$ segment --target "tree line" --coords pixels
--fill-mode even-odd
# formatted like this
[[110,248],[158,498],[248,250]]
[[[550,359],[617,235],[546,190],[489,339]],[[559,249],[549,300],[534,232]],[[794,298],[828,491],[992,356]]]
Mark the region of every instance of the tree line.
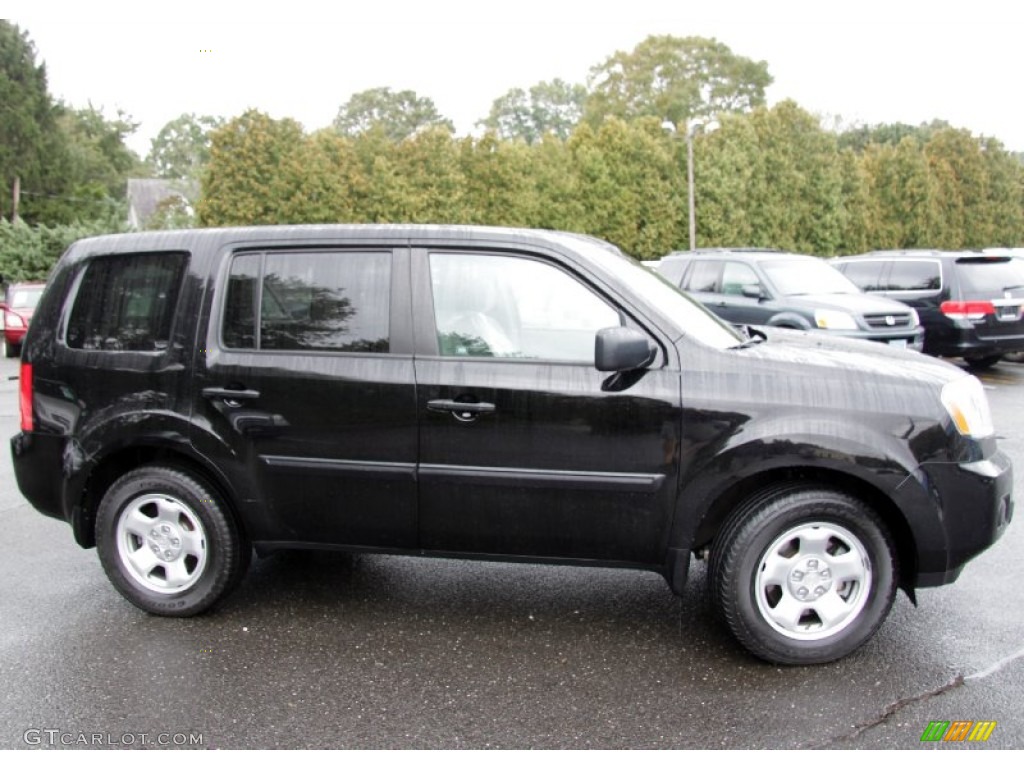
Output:
[[[3,225],[0,274],[39,277],[39,260],[10,254],[56,250],[63,235],[126,228],[125,179],[148,176],[201,182],[193,210],[166,210],[148,226],[347,222],[454,222],[565,229],[602,236],[639,258],[656,258],[687,243],[685,134],[691,120],[716,117],[721,129],[694,137],[698,245],[764,246],[827,255],[887,247],[967,248],[1024,243],[1024,164],[997,142],[944,124],[829,127],[791,101],[767,108],[764,93],[772,81],[766,62],[746,59],[716,40],[652,35],[629,52],[617,52],[593,67],[586,83],[543,82],[498,96],[472,136],[459,136],[431,99],[410,91],[376,88],[355,94],[341,105],[332,126],[308,132],[297,122],[251,111],[232,119],[186,114],[162,127],[144,160],[124,145],[137,126],[123,113],[111,120],[91,106],[79,110],[53,101],[29,35],[7,20],[0,20],[0,178],[3,190],[0,219],[12,219],[9,191],[16,177],[22,191],[18,226]],[[25,223],[48,229],[27,234]]]
[[[655,259],[687,243],[686,144],[654,117],[607,117],[596,127],[583,120],[564,139],[547,132],[533,142],[501,138],[495,130],[478,137],[457,137],[444,125],[430,125],[397,141],[379,124],[349,136],[330,129],[306,134],[298,124],[251,110],[214,131],[197,211],[202,226],[271,223],[380,222],[448,222],[565,229],[604,237],[638,258]],[[1024,243],[1024,166],[994,139],[982,139],[939,122],[924,126],[888,126],[855,134],[835,133],[791,101],[720,116],[721,129],[693,139],[699,246],[761,246],[824,255],[855,253],[877,248],[967,249]]]

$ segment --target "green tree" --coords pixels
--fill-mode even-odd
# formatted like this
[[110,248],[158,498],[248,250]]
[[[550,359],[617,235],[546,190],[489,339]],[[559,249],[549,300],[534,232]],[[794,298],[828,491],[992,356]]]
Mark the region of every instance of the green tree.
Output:
[[589,82],[590,94],[585,107],[586,118],[595,125],[609,115],[627,119],[649,116],[679,124],[695,117],[705,117],[725,112],[743,112],[765,103],[765,90],[772,82],[766,62],[752,60],[735,54],[725,45],[713,39],[698,37],[651,36],[643,41],[631,52],[618,52],[592,69]]
[[470,223],[504,226],[531,226],[537,219],[539,209],[536,191],[534,152],[520,141],[501,141],[493,131],[489,131],[478,139],[467,137],[460,142],[460,163],[464,187],[465,220]]
[[930,172],[927,159],[917,139],[907,136],[897,144],[870,144],[861,158],[870,192],[870,229],[873,248],[931,248],[940,246],[937,235],[941,217],[934,178]]
[[559,78],[549,82],[541,82],[531,87],[528,93],[520,88],[514,88],[493,102],[489,115],[478,124],[496,132],[499,137],[506,139],[521,139],[532,145],[549,132],[565,140],[582,118],[587,91],[583,85],[567,83]]
[[295,215],[295,198],[301,199],[308,169],[305,165],[308,156],[304,149],[304,135],[301,126],[292,119],[275,120],[257,110],[250,110],[211,133],[210,159],[202,178],[202,193],[196,207],[197,218],[203,226],[291,223]]
[[[47,162],[60,143],[54,107],[48,91],[45,65],[36,63],[36,50],[27,33],[8,21],[0,19],[0,198],[6,206],[16,178],[27,195],[18,213],[28,221],[36,219],[36,201],[45,199],[45,192],[41,184]],[[11,211],[0,206],[0,212],[10,219]]]
[[922,145],[928,142],[935,133],[950,127],[947,122],[936,119],[928,123],[922,123],[916,126],[903,123],[879,124],[868,126],[859,126],[842,131],[838,134],[838,143],[841,148],[849,148],[859,153],[864,151],[870,144],[898,145],[904,138],[910,137]]
[[185,180],[198,179],[210,155],[210,133],[225,124],[223,118],[205,115],[199,116],[186,112],[163,126],[155,138],[151,140],[151,147],[147,160],[158,178]]
[[668,143],[658,121],[652,119],[629,122],[613,118],[605,121],[596,132],[584,124],[575,132],[568,143],[577,175],[578,190],[583,200],[583,211],[578,230],[605,238],[638,258],[655,258],[669,251],[677,240],[677,221],[680,199],[679,174]]
[[386,136],[394,141],[400,141],[427,127],[440,126],[454,133],[454,126],[451,121],[441,115],[430,98],[420,96],[410,90],[395,92],[387,87],[379,87],[357,93],[341,106],[334,122],[334,129],[342,135],[356,136],[378,126],[382,128]]

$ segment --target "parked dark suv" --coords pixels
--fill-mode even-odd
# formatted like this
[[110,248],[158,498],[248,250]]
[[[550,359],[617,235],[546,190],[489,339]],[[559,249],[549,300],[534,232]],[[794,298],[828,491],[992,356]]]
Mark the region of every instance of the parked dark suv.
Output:
[[818,663],[839,658],[867,642],[887,615],[896,590],[950,584],[968,561],[1000,537],[1012,516],[1012,470],[995,439],[986,397],[977,379],[937,359],[847,340],[777,331],[747,339],[645,268],[599,240],[562,233],[468,227],[396,226],[318,226],[155,232],[94,238],[74,243],[57,264],[25,340],[20,373],[21,431],[11,441],[18,486],[38,511],[68,521],[80,546],[95,547],[112,584],[132,603],[156,615],[190,616],[215,606],[243,576],[252,548],[260,555],[294,547],[649,569],[681,592],[693,554],[710,556],[708,579],[724,620],[741,643],[758,656],[779,663]]
[[916,312],[895,301],[868,296],[820,258],[771,250],[751,249],[703,249],[691,252],[674,252],[661,260],[659,271],[667,279],[692,295],[717,315],[736,325],[759,325],[826,332],[830,334],[885,343],[895,347],[922,350],[925,334]]
[[917,311],[926,330],[925,352],[934,355],[963,358],[974,369],[984,369],[996,364],[1005,354],[1024,352],[1024,261],[1008,255],[991,255],[979,252],[905,251],[882,251],[834,260],[835,266],[862,289],[872,294],[899,300]]

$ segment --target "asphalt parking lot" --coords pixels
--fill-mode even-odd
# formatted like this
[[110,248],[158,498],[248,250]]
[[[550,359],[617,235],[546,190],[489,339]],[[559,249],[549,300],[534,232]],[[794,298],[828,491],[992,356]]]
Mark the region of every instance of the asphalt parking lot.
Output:
[[[704,594],[704,566],[697,563],[685,595],[676,599],[657,575],[624,571],[298,552],[255,562],[242,586],[213,615],[187,620],[153,618],[132,607],[110,587],[94,554],[75,545],[68,525],[40,516],[21,498],[13,478],[8,439],[17,429],[17,361],[0,358],[0,704],[0,748],[184,746],[211,748],[824,748],[968,749],[1024,748],[1024,526],[1019,515],[1001,542],[970,564],[955,585],[919,592],[917,608],[901,593],[886,624],[868,646],[841,662],[822,667],[782,668],[760,663],[744,653],[713,619]],[[1018,511],[1024,499],[1024,365],[1003,363],[983,376],[1003,446],[1015,462]],[[920,737],[931,721],[995,721],[987,743],[924,743]]]

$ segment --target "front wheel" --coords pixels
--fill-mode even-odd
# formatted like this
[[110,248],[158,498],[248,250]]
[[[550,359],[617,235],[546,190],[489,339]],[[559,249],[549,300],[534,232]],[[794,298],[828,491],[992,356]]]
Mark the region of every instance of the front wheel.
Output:
[[171,467],[149,466],[137,469],[123,476],[108,489],[99,506],[96,523],[96,540],[100,559],[109,579],[121,594],[138,607],[150,613],[166,616],[191,616],[209,609],[233,588],[246,570],[249,550],[223,503],[212,489],[192,475]]
[[853,652],[873,636],[891,609],[897,581],[893,545],[881,520],[865,503],[851,496],[831,489],[802,485],[771,488],[740,507],[719,534],[711,561],[711,578],[718,609],[735,637],[753,654],[768,661],[783,664],[806,664],[832,662]]
[[999,354],[976,357],[964,357],[965,361],[970,369],[974,371],[983,371],[991,368],[1001,361],[1003,356]]

